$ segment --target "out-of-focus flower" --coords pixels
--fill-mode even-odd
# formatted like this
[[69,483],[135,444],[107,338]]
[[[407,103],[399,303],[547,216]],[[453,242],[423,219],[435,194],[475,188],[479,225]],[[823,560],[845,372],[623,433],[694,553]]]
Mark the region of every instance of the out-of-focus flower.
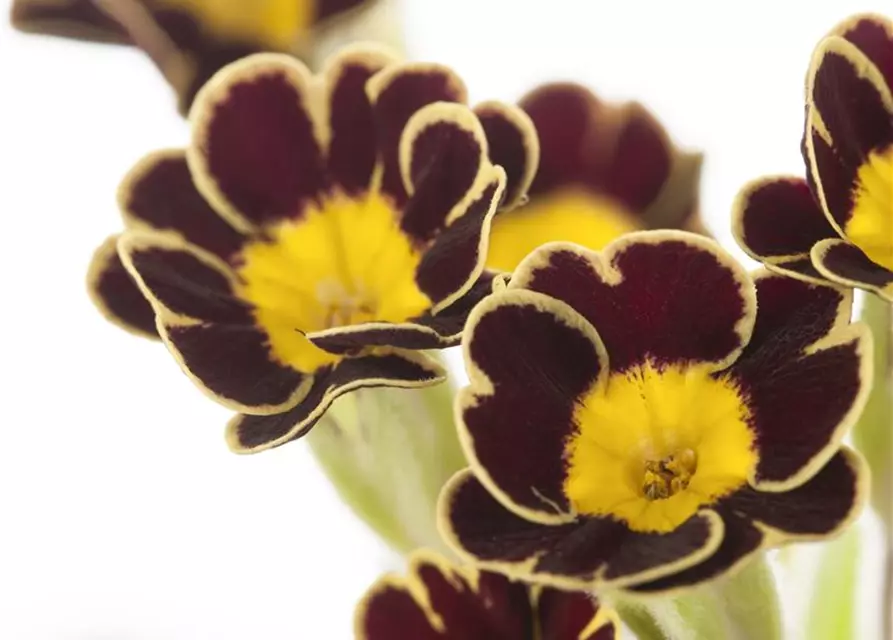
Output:
[[520,105],[535,123],[542,155],[525,205],[495,219],[487,265],[495,270],[511,271],[534,249],[548,241],[570,241],[594,249],[600,249],[623,233],[635,230],[663,228],[702,229],[697,210],[701,155],[681,151],[674,146],[663,127],[648,110],[638,103],[613,104],[601,101],[587,89],[574,83],[547,84],[533,91],[520,101]]
[[359,640],[518,640],[524,639],[563,640],[613,640],[619,637],[619,622],[615,613],[585,593],[561,591],[545,587],[532,587],[499,574],[453,565],[443,558],[430,552],[420,551],[411,556],[408,577],[388,575],[379,580],[367,593],[357,607],[355,617],[355,637]]
[[893,22],[880,16],[858,15],[837,26],[817,47],[807,78],[806,121],[802,148],[807,168],[807,181],[794,177],[769,177],[750,183],[740,194],[735,208],[733,228],[739,243],[753,257],[764,262],[769,269],[808,280],[826,279],[848,286],[867,289],[893,302]]
[[153,60],[178,94],[182,112],[186,112],[199,88],[220,68],[250,54],[261,52],[291,53],[306,59],[312,55],[314,45],[321,35],[340,27],[356,14],[370,11],[370,7],[382,0],[13,0],[12,23],[21,30],[80,39],[134,45],[143,49]]
[[761,549],[789,541],[819,539],[836,534],[855,518],[863,502],[866,474],[860,457],[839,443],[862,409],[871,380],[870,334],[864,325],[849,323],[852,292],[763,272],[751,277],[711,240],[681,231],[644,231],[626,235],[598,253],[567,243],[552,243],[534,252],[520,265],[505,288],[482,301],[471,314],[462,340],[471,384],[456,398],[459,431],[471,468],[458,474],[445,489],[440,504],[442,533],[457,552],[487,568],[561,588],[621,587],[641,592],[665,591],[694,585],[736,569]]
[[[504,170],[490,163],[484,126],[466,105],[463,83],[446,68],[430,64],[398,64],[385,52],[361,46],[343,51],[315,78],[297,60],[280,54],[258,54],[228,66],[201,91],[192,112],[193,140],[189,149],[152,153],[127,176],[119,194],[127,230],[119,239],[111,238],[97,251],[88,277],[93,298],[110,319],[145,335],[159,334],[193,382],[218,401],[244,413],[229,424],[227,439],[234,451],[252,453],[304,435],[338,395],[361,386],[413,387],[441,381],[444,371],[421,351],[455,345],[471,305],[492,288],[483,273],[490,219],[506,194],[523,193],[527,185],[507,182]],[[514,107],[487,105],[490,124],[502,114],[504,130],[531,125]],[[517,131],[514,136],[529,139],[532,133]]]

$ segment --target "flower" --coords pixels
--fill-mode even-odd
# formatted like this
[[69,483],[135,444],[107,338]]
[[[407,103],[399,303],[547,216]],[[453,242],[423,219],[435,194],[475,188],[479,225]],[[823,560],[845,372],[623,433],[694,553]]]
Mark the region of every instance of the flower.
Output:
[[518,640],[524,638],[547,638],[551,640],[612,640],[619,637],[619,621],[614,611],[600,605],[596,599],[584,593],[561,591],[545,587],[531,587],[496,573],[455,566],[442,557],[427,551],[416,551],[410,558],[409,576],[386,575],[372,587],[358,605],[355,614],[355,637],[359,640],[396,640],[403,637],[418,640]]
[[807,169],[807,179],[783,176],[763,178],[747,185],[738,196],[733,215],[733,231],[743,249],[769,269],[807,280],[825,279],[848,286],[865,289],[893,302],[893,100],[893,22],[873,15],[857,15],[837,26],[816,48],[808,75],[806,121],[802,147]]
[[[525,205],[495,218],[487,264],[494,270],[512,271],[531,250],[549,241],[571,241],[593,249],[600,249],[623,233],[635,230],[657,228],[700,228],[697,205],[701,155],[677,150],[662,126],[646,108],[636,102],[617,104],[603,102],[584,87],[569,82],[542,85],[524,97],[519,104],[535,123],[542,155]],[[512,176],[512,167],[494,157],[496,164],[502,164]]]
[[[302,63],[281,54],[258,54],[228,66],[201,91],[191,114],[193,138],[189,149],[150,153],[125,179],[119,194],[126,230],[120,238],[111,237],[96,253],[88,278],[94,300],[110,319],[145,336],[158,333],[192,381],[220,403],[244,413],[229,424],[227,440],[236,452],[251,452],[275,446],[305,434],[336,396],[361,386],[415,387],[442,381],[443,369],[420,351],[455,345],[471,305],[491,290],[489,279],[482,277],[490,220],[505,191],[523,191],[524,186],[506,182],[505,171],[487,161],[488,145],[481,123],[464,103],[466,90],[452,71],[433,64],[398,64],[387,52],[355,46],[334,57],[320,76],[312,77]],[[505,122],[530,123],[504,105]]]
[[462,341],[471,384],[456,396],[457,422],[470,469],[458,473],[444,489],[438,511],[443,536],[460,555],[490,569],[560,588],[624,588],[641,592],[667,591],[697,584],[737,568],[763,548],[789,541],[828,538],[850,523],[863,504],[866,475],[862,458],[839,443],[864,406],[871,379],[870,332],[862,324],[849,324],[853,293],[830,286],[811,284],[762,271],[751,277],[711,240],[687,232],[663,230],[630,233],[597,253],[569,243],[552,243],[534,252],[521,264],[504,287],[480,303],[470,315]]
[[370,0],[13,0],[12,23],[21,30],[80,39],[137,45],[150,56],[177,92],[181,109],[185,114],[199,88],[220,68],[252,53],[265,52],[288,52],[308,57],[314,37],[375,2]]

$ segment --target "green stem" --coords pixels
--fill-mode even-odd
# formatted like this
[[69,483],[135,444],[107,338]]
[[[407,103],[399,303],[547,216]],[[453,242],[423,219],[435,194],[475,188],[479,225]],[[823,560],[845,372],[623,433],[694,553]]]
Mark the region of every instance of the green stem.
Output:
[[388,388],[360,389],[338,399],[327,412],[324,420],[306,438],[320,466],[347,505],[392,548],[404,554],[421,546],[449,553],[437,531],[435,514],[437,501],[443,484],[457,471],[466,466],[452,418],[453,388],[449,382],[425,388],[408,390]]
[[697,640],[781,640],[784,636],[780,605],[774,578],[765,557],[760,556],[732,575],[695,589],[675,598],[650,598],[636,599],[618,598],[614,604],[626,624],[635,631],[640,639]]
[[893,536],[893,382],[890,377],[893,366],[893,305],[873,295],[867,295],[860,319],[871,328],[874,340],[874,383],[864,411],[853,432],[854,443],[867,460],[872,472],[871,504],[883,523],[885,545],[882,636],[885,640],[893,640]]

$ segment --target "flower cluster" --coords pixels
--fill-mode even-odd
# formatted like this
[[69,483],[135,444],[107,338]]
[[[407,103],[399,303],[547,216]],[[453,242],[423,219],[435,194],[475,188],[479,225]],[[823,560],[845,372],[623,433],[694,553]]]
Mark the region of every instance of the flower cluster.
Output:
[[[226,443],[237,453],[256,453],[301,438],[335,410],[337,399],[361,388],[425,389],[450,376],[434,352],[461,345],[469,382],[446,408],[448,433],[428,440],[456,444],[464,459],[439,494],[436,526],[459,562],[422,550],[410,555],[408,577],[386,576],[372,587],[356,609],[355,636],[366,640],[531,638],[609,640],[619,635],[619,617],[604,599],[665,595],[735,575],[764,551],[794,542],[830,539],[853,523],[867,499],[867,462],[843,441],[862,414],[875,381],[872,331],[853,319],[854,286],[893,302],[893,22],[876,16],[856,15],[820,41],[808,71],[802,148],[807,177],[768,177],[745,186],[733,207],[732,228],[743,249],[764,265],[750,273],[714,240],[701,222],[698,195],[701,154],[677,149],[658,120],[638,103],[609,104],[575,83],[537,86],[516,104],[490,101],[470,106],[463,81],[445,65],[403,61],[380,46],[346,46],[316,72],[293,56],[321,23],[368,2],[230,2],[163,0],[107,2],[18,0],[12,14],[21,28],[143,46],[172,80],[190,117],[191,139],[185,148],[153,151],[129,171],[117,194],[124,226],[97,249],[88,272],[89,295],[107,320],[138,335],[160,340],[190,379],[207,395],[237,413],[226,428]],[[417,428],[394,414],[375,421],[376,430]],[[356,452],[339,442],[326,453],[355,465]],[[414,460],[413,470],[437,467],[437,460]],[[351,483],[375,481],[354,473]]]

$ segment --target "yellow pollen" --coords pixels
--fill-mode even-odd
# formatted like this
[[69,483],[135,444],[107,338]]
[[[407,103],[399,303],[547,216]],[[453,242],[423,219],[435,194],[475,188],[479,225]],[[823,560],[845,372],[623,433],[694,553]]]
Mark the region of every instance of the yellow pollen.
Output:
[[883,151],[872,153],[858,171],[857,184],[854,194],[854,205],[852,215],[845,226],[844,231],[849,240],[862,250],[869,259],[887,269],[893,270],[893,144]]
[[221,39],[263,44],[267,49],[286,51],[291,50],[302,33],[309,29],[314,15],[314,3],[310,0],[159,0],[162,7],[188,12],[210,33]]
[[696,453],[690,449],[684,449],[680,452],[659,460],[647,460],[644,466],[643,493],[648,500],[659,500],[668,498],[687,488],[696,470],[697,462]]
[[566,241],[573,242],[594,250],[599,250],[621,235],[638,229],[635,218],[617,202],[576,189],[566,189],[553,194],[536,197],[530,203],[519,208],[496,216],[493,223],[488,253],[487,266],[491,269],[509,272],[514,270],[523,259],[536,248],[550,241]]
[[422,256],[398,226],[398,218],[389,202],[377,193],[356,200],[341,196],[330,198],[319,208],[311,208],[296,220],[288,220],[266,229],[265,237],[249,243],[242,250],[238,272],[240,279],[239,295],[255,307],[255,320],[267,335],[272,353],[278,362],[301,371],[313,371],[339,359],[316,347],[306,337],[306,333],[370,322],[403,322],[419,315],[430,307],[430,301],[415,283],[415,273]]
[[668,532],[679,526],[700,509],[743,486],[756,462],[753,434],[749,426],[750,414],[746,399],[732,379],[716,376],[702,366],[678,366],[662,367],[646,364],[623,373],[614,374],[579,400],[574,416],[577,429],[565,444],[567,475],[564,485],[565,494],[578,513],[622,520],[633,530],[647,532]]

